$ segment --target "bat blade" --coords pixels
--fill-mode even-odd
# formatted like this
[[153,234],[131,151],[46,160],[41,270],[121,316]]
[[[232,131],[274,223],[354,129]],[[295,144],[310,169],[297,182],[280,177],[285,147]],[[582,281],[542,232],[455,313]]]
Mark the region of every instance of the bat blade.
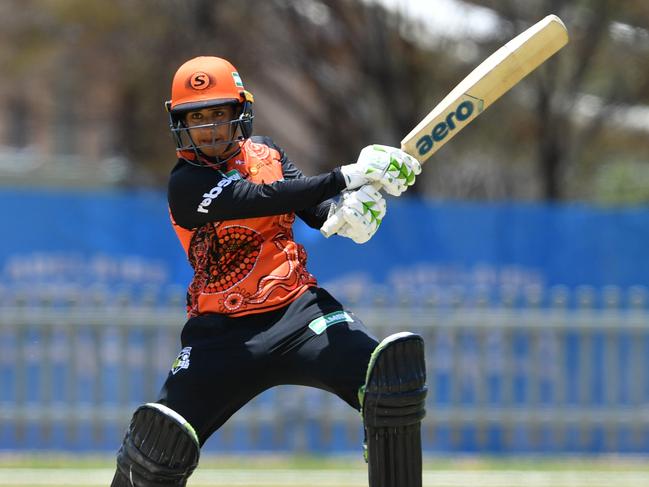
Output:
[[567,29],[557,15],[549,15],[514,38],[495,52],[479,65],[450,92],[401,142],[401,149],[423,162],[429,158],[456,134],[499,98],[568,43]]

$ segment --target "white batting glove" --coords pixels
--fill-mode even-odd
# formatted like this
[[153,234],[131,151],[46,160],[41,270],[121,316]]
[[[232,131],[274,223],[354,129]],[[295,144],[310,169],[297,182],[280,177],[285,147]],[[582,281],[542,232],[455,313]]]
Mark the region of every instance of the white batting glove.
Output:
[[347,189],[354,189],[367,184],[376,183],[390,195],[399,196],[410,186],[414,184],[416,176],[421,173],[421,165],[415,158],[397,148],[376,144],[365,147],[361,152],[356,163],[340,167],[344,176]]
[[371,185],[365,185],[354,191],[344,192],[340,201],[330,207],[328,218],[321,227],[321,233],[327,238],[335,233],[348,238],[359,244],[367,242],[377,231],[386,212],[386,204],[385,200],[379,191]]

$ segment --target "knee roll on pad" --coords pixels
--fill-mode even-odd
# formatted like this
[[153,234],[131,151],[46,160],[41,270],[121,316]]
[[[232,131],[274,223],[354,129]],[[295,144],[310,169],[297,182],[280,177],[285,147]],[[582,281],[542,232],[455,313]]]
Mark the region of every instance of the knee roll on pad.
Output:
[[373,427],[396,427],[419,423],[425,415],[425,400],[427,392],[423,339],[418,335],[406,331],[389,336],[380,343],[372,354],[366,375],[366,382],[358,393],[365,425]]
[[157,486],[184,487],[189,477],[197,465],[200,453],[198,437],[189,423],[172,409],[158,403],[148,403],[138,408],[134,414],[117,457],[117,471],[110,487],[152,487]]
[[368,463],[370,487],[420,487],[422,483],[421,440],[421,421],[425,415],[425,399],[427,394],[424,343],[421,336],[407,332],[392,335],[383,340],[372,354],[368,367],[365,385],[358,391],[367,442],[366,459]]

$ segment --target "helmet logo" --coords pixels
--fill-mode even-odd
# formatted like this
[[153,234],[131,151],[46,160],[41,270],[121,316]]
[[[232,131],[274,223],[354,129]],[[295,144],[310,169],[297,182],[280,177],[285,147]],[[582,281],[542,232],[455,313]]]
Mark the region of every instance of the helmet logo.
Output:
[[192,88],[196,90],[202,90],[207,88],[210,84],[210,77],[206,73],[202,72],[195,72],[190,78],[189,83]]

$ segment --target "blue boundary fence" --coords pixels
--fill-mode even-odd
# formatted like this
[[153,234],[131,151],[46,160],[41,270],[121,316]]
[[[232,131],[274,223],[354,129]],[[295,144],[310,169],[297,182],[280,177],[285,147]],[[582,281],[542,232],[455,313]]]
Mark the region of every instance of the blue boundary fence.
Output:
[[[382,304],[355,306],[356,311],[379,338],[407,327],[422,334],[426,341],[429,384],[428,413],[423,429],[423,446],[429,452],[538,453],[649,453],[649,316],[645,301],[639,301],[636,290],[603,310],[583,306],[571,310],[559,299],[550,307],[511,307],[510,303],[458,300],[452,306],[418,302],[398,307]],[[28,304],[21,301],[0,310],[0,450],[67,450],[78,451],[115,450],[135,406],[154,399],[179,349],[179,332],[183,317],[177,306],[119,301],[97,301],[97,296],[82,296],[65,304],[52,301]],[[362,440],[359,415],[336,396],[318,390],[294,386],[281,386],[262,394],[241,410],[205,446],[214,451],[344,452],[358,450]]]
[[[427,338],[431,392],[423,439],[426,450],[441,452],[649,452],[649,321],[646,314],[649,262],[645,255],[649,234],[649,208],[601,209],[582,206],[441,203],[390,199],[388,215],[375,239],[362,247],[340,238],[327,239],[298,222],[295,237],[307,246],[311,271],[369,324],[378,336],[385,336],[396,325],[421,331]],[[164,195],[157,192],[52,192],[40,191],[0,191],[0,205],[5,208],[6,232],[0,246],[0,449],[114,450],[134,406],[154,397],[178,349],[178,335],[183,322],[183,288],[190,277],[189,267],[170,227]],[[280,388],[265,393],[249,405],[208,442],[208,450],[342,451],[358,449],[361,437],[359,416],[336,398],[312,389]]]

